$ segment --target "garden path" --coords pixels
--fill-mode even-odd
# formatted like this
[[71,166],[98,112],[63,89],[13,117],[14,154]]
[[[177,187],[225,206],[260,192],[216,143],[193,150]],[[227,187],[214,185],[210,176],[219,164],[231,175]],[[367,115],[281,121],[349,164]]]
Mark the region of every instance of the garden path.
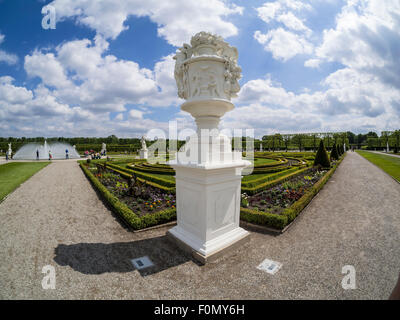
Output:
[[[13,192],[0,205],[0,299],[30,298],[43,299],[124,299],[161,299],[244,299],[387,299],[395,284],[400,268],[400,185],[357,153],[349,152],[330,180],[288,231],[279,236],[252,232],[251,241],[232,254],[205,266],[199,266],[165,240],[166,228],[136,233],[126,230],[102,203],[75,162],[54,162],[39,172]],[[344,290],[340,284],[344,276],[341,272],[344,265],[354,265],[356,272],[356,290]],[[56,272],[56,289],[43,290],[41,283],[44,276],[41,272],[44,265],[52,265]],[[274,276],[255,268],[266,258],[281,262],[283,266]],[[146,255],[155,263],[155,267],[139,272],[132,267],[129,260]]]

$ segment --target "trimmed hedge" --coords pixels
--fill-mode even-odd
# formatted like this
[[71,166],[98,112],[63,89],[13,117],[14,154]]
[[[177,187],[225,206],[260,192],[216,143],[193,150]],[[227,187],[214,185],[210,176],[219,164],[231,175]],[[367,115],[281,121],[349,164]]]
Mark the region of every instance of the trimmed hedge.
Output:
[[324,146],[323,140],[321,140],[320,143],[314,162],[314,166],[318,166],[319,165],[323,167],[324,168],[329,168],[330,166],[330,162],[328,154]]
[[103,199],[111,207],[112,211],[118,215],[129,225],[134,229],[137,230],[149,227],[160,224],[169,222],[176,219],[176,209],[169,209],[160,211],[140,217],[133,212],[127,205],[122,202],[107,189],[85,166],[82,162],[80,165],[84,173],[94,187],[99,193]]
[[341,162],[344,158],[344,156],[315,184],[314,184],[312,188],[297,201],[288,208],[283,211],[280,215],[261,211],[243,208],[240,209],[240,215],[241,219],[248,222],[266,226],[281,230],[283,229],[294,220],[305,207],[310,203],[314,196],[318,193],[333,174]]
[[248,222],[266,226],[281,230],[288,224],[287,217],[282,215],[275,214],[254,210],[244,208],[240,208],[240,216],[241,220]]
[[[161,185],[153,181],[148,180],[147,178],[143,178],[136,172],[133,173],[135,174],[137,179],[142,182],[145,182],[150,185],[157,188],[170,193],[174,193],[176,192],[175,187],[167,187],[163,185]],[[132,173],[125,172],[129,170],[129,169],[124,170],[124,171],[119,169],[126,169],[118,166],[111,166],[107,163],[107,168],[115,172],[116,172],[125,178],[129,179],[132,178]]]
[[241,191],[242,193],[246,193],[250,195],[253,195],[266,189],[274,186],[291,178],[295,176],[300,174],[308,169],[307,166],[306,168],[300,169],[296,171],[270,181],[265,182],[253,187],[243,187],[242,185]]
[[310,190],[306,193],[297,201],[291,206],[283,211],[282,214],[288,217],[288,223],[292,222],[298,215],[308,204],[313,198],[322,188],[329,179],[333,174],[338,166],[344,158],[344,156],[316,183],[314,184]]
[[152,176],[148,174],[132,169],[129,169],[121,166],[108,163],[107,162],[107,166],[111,168],[115,168],[116,169],[127,173],[131,175],[134,174],[138,177],[168,188],[175,187],[175,182],[157,177]]
[[299,168],[297,167],[287,167],[287,169],[286,170],[282,170],[273,174],[265,176],[263,175],[257,179],[253,179],[249,181],[242,181],[242,187],[249,188],[253,188],[257,186],[261,183],[262,183],[276,179],[280,177],[299,170]]

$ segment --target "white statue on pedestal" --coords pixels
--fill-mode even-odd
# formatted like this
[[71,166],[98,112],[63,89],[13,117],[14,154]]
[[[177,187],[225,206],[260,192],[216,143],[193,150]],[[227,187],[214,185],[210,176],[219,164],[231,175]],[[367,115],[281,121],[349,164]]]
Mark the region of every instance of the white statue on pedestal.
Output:
[[205,263],[222,251],[234,244],[248,239],[248,232],[239,227],[240,213],[241,179],[241,171],[251,163],[242,159],[241,152],[232,152],[231,140],[219,132],[218,126],[221,118],[225,113],[234,109],[234,105],[230,101],[231,97],[235,97],[240,88],[238,82],[241,75],[241,68],[237,66],[238,53],[236,48],[230,46],[221,37],[205,32],[200,32],[191,38],[191,45],[185,44],[179,50],[176,55],[175,76],[179,97],[188,100],[180,106],[183,111],[189,112],[195,119],[197,126],[197,133],[186,142],[184,150],[180,149],[176,155],[176,159],[170,161],[170,165],[176,170],[177,226],[168,231],[168,236],[173,239],[184,248],[192,252],[195,258]]
[[144,136],[142,136],[141,141],[141,148],[139,152],[140,156],[140,159],[147,159],[148,157],[148,151],[146,143]]
[[12,154],[12,146],[11,148],[12,144],[13,143],[8,143],[8,154],[10,158]]
[[262,141],[260,144],[260,152],[264,152],[263,151]]
[[101,152],[100,151],[101,155],[106,155],[106,144],[104,143],[102,143]]

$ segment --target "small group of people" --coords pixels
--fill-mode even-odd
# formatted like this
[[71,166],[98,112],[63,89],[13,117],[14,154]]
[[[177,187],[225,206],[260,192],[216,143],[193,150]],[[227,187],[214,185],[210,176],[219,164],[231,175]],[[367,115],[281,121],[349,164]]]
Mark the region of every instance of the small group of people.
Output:
[[101,159],[101,156],[105,155],[105,152],[100,152],[102,153],[96,152],[93,150],[89,150],[91,151],[85,151],[84,153],[86,158],[90,157],[92,160],[95,159]]
[[5,155],[6,157],[6,161],[9,161],[7,160],[12,159],[12,157],[13,155],[8,153],[10,152],[7,150]]

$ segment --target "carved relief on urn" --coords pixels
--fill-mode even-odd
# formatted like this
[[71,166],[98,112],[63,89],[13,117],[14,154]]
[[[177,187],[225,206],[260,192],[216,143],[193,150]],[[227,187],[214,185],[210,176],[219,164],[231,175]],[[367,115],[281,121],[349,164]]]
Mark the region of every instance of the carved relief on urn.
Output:
[[236,96],[240,88],[238,81],[241,76],[241,68],[237,65],[238,53],[236,48],[232,47],[219,36],[206,32],[201,32],[192,37],[191,41],[191,45],[184,44],[182,48],[179,48],[174,58],[176,62],[174,75],[177,83],[179,97],[188,100],[211,99],[222,99],[230,101],[231,98]]

